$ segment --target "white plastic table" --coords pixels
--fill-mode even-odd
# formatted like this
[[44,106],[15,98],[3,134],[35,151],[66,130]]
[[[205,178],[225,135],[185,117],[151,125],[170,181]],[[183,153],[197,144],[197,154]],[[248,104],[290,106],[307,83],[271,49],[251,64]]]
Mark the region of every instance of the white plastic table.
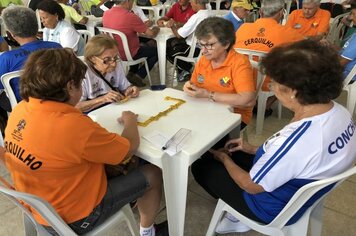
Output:
[[[168,88],[161,91],[142,90],[138,98],[134,98],[123,104],[111,104],[98,109],[88,114],[92,119],[111,132],[121,134],[123,129],[122,125],[118,124],[117,119],[121,115],[122,111],[129,110],[135,113],[140,117],[148,117],[153,116],[166,109],[176,102],[170,101],[165,101],[163,97],[168,96],[185,100],[186,102],[160,119],[151,123],[146,127],[139,127],[139,131],[141,139],[139,148],[136,155],[161,168],[163,173],[164,188],[166,200],[167,214],[169,226],[169,234],[172,236],[184,236],[184,226],[189,166],[218,141],[235,128],[239,126],[241,118],[239,114],[232,113],[229,106],[208,101],[208,99],[200,99],[190,97],[183,92],[175,89]],[[192,131],[187,143],[180,152],[174,156],[170,156],[160,149],[156,148],[149,142],[141,137],[150,133],[155,130],[170,137],[181,128],[189,129]]]
[[160,83],[163,85],[167,84],[166,83],[166,50],[167,40],[174,37],[174,35],[171,29],[166,27],[161,27],[159,32],[155,38],[153,38],[157,43],[157,47],[158,59],[159,67]]
[[87,28],[87,30],[91,32],[92,36],[96,35],[95,34],[95,27],[102,23],[102,17],[96,17],[93,15],[87,15],[86,17],[88,18],[88,22],[85,24]]

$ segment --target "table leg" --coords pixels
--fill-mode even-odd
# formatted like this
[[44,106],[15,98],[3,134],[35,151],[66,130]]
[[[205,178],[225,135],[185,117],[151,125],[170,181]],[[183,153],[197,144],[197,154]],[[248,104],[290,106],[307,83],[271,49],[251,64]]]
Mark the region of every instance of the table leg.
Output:
[[188,178],[189,157],[178,154],[172,157],[166,154],[162,159],[162,166],[164,186],[165,195],[167,211],[167,218],[169,226],[169,236],[184,236],[184,228],[186,205]]
[[166,39],[162,39],[161,41],[160,38],[158,42],[157,40],[157,45],[158,59],[159,67],[160,83],[161,85],[165,85],[166,83]]

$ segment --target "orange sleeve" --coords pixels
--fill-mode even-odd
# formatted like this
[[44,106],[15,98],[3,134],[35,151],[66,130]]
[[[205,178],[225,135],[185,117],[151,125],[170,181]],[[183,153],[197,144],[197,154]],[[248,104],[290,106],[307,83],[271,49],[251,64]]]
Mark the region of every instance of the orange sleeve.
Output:
[[232,76],[235,90],[237,93],[244,92],[255,92],[256,90],[256,86],[255,82],[253,78],[253,71],[250,63],[247,57],[244,56],[240,54],[238,54],[237,53],[238,56],[237,60],[241,63],[235,63],[232,73]]
[[322,11],[320,22],[320,26],[318,32],[319,33],[328,33],[329,30],[330,20],[331,15],[330,12],[325,10],[326,11]]
[[293,28],[294,23],[295,25],[295,19],[297,14],[296,13],[297,10],[293,11],[293,12],[289,14],[288,19],[285,25],[286,27],[294,29]]
[[129,151],[130,145],[129,141],[125,138],[113,133],[110,133],[105,129],[96,124],[97,125],[94,129],[87,141],[84,148],[83,158],[89,161],[97,163],[115,164],[119,164],[125,157]]

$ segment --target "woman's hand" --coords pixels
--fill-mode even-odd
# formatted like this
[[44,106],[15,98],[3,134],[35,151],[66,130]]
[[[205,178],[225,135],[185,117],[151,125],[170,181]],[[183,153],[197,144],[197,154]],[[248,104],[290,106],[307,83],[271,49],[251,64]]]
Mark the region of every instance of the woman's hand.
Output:
[[209,96],[209,91],[203,88],[200,88],[195,85],[189,81],[188,81],[184,84],[183,91],[186,92],[189,96],[199,98],[208,98]]
[[126,89],[124,95],[125,93],[125,97],[129,97],[134,98],[138,96],[139,94],[139,89],[135,86],[131,86]]
[[166,26],[165,25],[165,21],[163,20],[157,20],[157,26],[162,27]]
[[226,152],[218,150],[210,149],[209,152],[213,154],[215,159],[221,162],[221,163],[225,163],[223,162],[227,159],[230,159],[230,157]]
[[131,124],[136,123],[137,123],[137,114],[134,113],[130,111],[123,111],[121,117],[118,118],[118,122],[124,125],[127,125],[131,123]]
[[255,154],[257,150],[257,147],[252,145],[247,142],[244,142],[242,138],[237,138],[239,139],[233,139],[228,141],[225,145],[226,150],[228,150],[231,154],[231,152],[242,151],[251,154]]
[[105,104],[106,103],[117,102],[123,99],[124,99],[124,95],[123,95],[119,92],[112,90],[110,90],[107,94],[103,95],[102,98]]
[[171,18],[168,22],[167,20],[166,26],[167,28],[171,28],[175,23],[176,22],[172,19]]

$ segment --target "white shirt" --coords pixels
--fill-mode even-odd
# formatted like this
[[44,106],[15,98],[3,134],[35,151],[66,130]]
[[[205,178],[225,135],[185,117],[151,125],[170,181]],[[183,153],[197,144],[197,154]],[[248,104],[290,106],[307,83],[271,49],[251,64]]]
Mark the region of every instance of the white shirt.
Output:
[[280,131],[267,140],[263,145],[263,153],[256,161],[249,173],[253,181],[261,185],[267,192],[271,192],[293,179],[306,180],[317,180],[331,177],[344,171],[350,167],[356,158],[356,129],[351,116],[347,110],[339,104],[334,102],[334,107],[329,111],[323,114],[303,119],[289,124]]
[[190,46],[192,46],[192,39],[194,35],[195,30],[198,24],[205,19],[211,16],[212,16],[212,12],[210,10],[206,9],[207,10],[199,10],[196,14],[192,15],[189,19],[182,27],[178,29],[178,33],[182,38],[186,38],[186,43]]
[[[88,66],[85,76],[85,78],[82,83],[82,96],[80,101],[85,101],[91,99],[97,98],[97,97],[105,94],[112,90],[108,84]],[[111,87],[117,88],[121,91],[125,91],[131,85],[124,74],[124,70],[120,62],[118,62],[116,67],[114,71],[106,74],[104,78],[113,86]]]

